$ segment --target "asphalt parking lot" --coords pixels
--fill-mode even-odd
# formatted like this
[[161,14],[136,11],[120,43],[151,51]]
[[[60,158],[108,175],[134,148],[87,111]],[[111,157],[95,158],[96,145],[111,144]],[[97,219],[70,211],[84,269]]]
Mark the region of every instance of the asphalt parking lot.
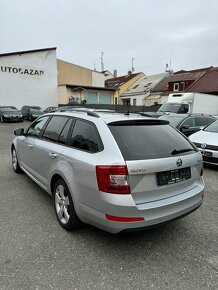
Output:
[[0,224],[0,289],[135,289],[192,289],[203,290],[208,289],[212,290],[218,289],[218,168],[206,167],[204,171],[204,177],[206,185],[204,205],[192,214],[178,221],[161,227],[146,231],[127,235],[112,235],[87,225],[74,232],[67,232],[60,227],[55,217],[52,198],[40,188],[24,174],[18,175],[14,173],[11,166],[10,143],[14,136],[13,129],[26,126],[30,123],[25,122],[17,124],[0,124],[0,211],[1,215]]

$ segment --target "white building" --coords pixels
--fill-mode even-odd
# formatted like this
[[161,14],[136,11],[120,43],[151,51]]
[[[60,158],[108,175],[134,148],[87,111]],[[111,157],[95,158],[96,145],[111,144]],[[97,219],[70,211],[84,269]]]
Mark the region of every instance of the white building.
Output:
[[137,81],[133,84],[121,95],[121,99],[124,101],[129,100],[129,104],[136,106],[140,106],[144,105],[149,106],[153,105],[159,101],[154,98],[150,100],[149,97],[151,90],[155,87],[169,75],[169,73],[160,73],[162,74],[149,75],[147,76],[143,74]]
[[56,48],[46,48],[35,50],[0,54],[0,105],[11,105],[15,106],[19,109],[24,105],[37,105],[42,107],[43,109],[49,106],[58,106],[57,79],[57,69]]

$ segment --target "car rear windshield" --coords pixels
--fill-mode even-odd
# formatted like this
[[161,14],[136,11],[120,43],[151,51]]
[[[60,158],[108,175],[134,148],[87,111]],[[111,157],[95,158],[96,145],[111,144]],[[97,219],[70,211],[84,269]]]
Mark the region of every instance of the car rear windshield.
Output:
[[43,109],[41,107],[37,106],[31,106],[30,109],[34,111],[43,111]]
[[[125,160],[140,160],[161,158],[165,158],[175,156],[175,151],[178,155],[185,154],[192,154],[195,150],[191,143],[176,130],[168,124],[158,124],[156,125],[143,123],[139,124],[128,124],[124,122],[123,124],[117,122],[108,124],[109,128],[113,135],[116,141]],[[183,152],[179,153],[180,149]]]

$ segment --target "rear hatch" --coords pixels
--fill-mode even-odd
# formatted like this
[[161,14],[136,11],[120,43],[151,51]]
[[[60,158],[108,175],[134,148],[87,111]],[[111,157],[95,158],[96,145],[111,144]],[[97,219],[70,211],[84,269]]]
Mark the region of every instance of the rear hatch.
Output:
[[124,158],[128,170],[130,187],[132,196],[136,204],[142,204],[168,198],[188,191],[197,186],[200,180],[200,173],[202,165],[202,160],[201,155],[195,147],[181,134],[177,130],[170,126],[168,121],[155,119],[153,120],[146,119],[144,120],[130,120],[110,123],[108,125],[117,143]]

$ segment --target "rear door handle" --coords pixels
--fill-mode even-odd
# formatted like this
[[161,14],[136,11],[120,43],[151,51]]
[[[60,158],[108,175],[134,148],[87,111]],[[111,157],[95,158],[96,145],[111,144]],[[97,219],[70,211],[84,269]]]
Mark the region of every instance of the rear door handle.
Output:
[[49,155],[52,159],[53,157],[53,159],[58,157],[58,154],[54,153],[50,152],[52,153],[49,153]]
[[32,144],[28,144],[29,149],[30,148],[33,148],[33,145]]

